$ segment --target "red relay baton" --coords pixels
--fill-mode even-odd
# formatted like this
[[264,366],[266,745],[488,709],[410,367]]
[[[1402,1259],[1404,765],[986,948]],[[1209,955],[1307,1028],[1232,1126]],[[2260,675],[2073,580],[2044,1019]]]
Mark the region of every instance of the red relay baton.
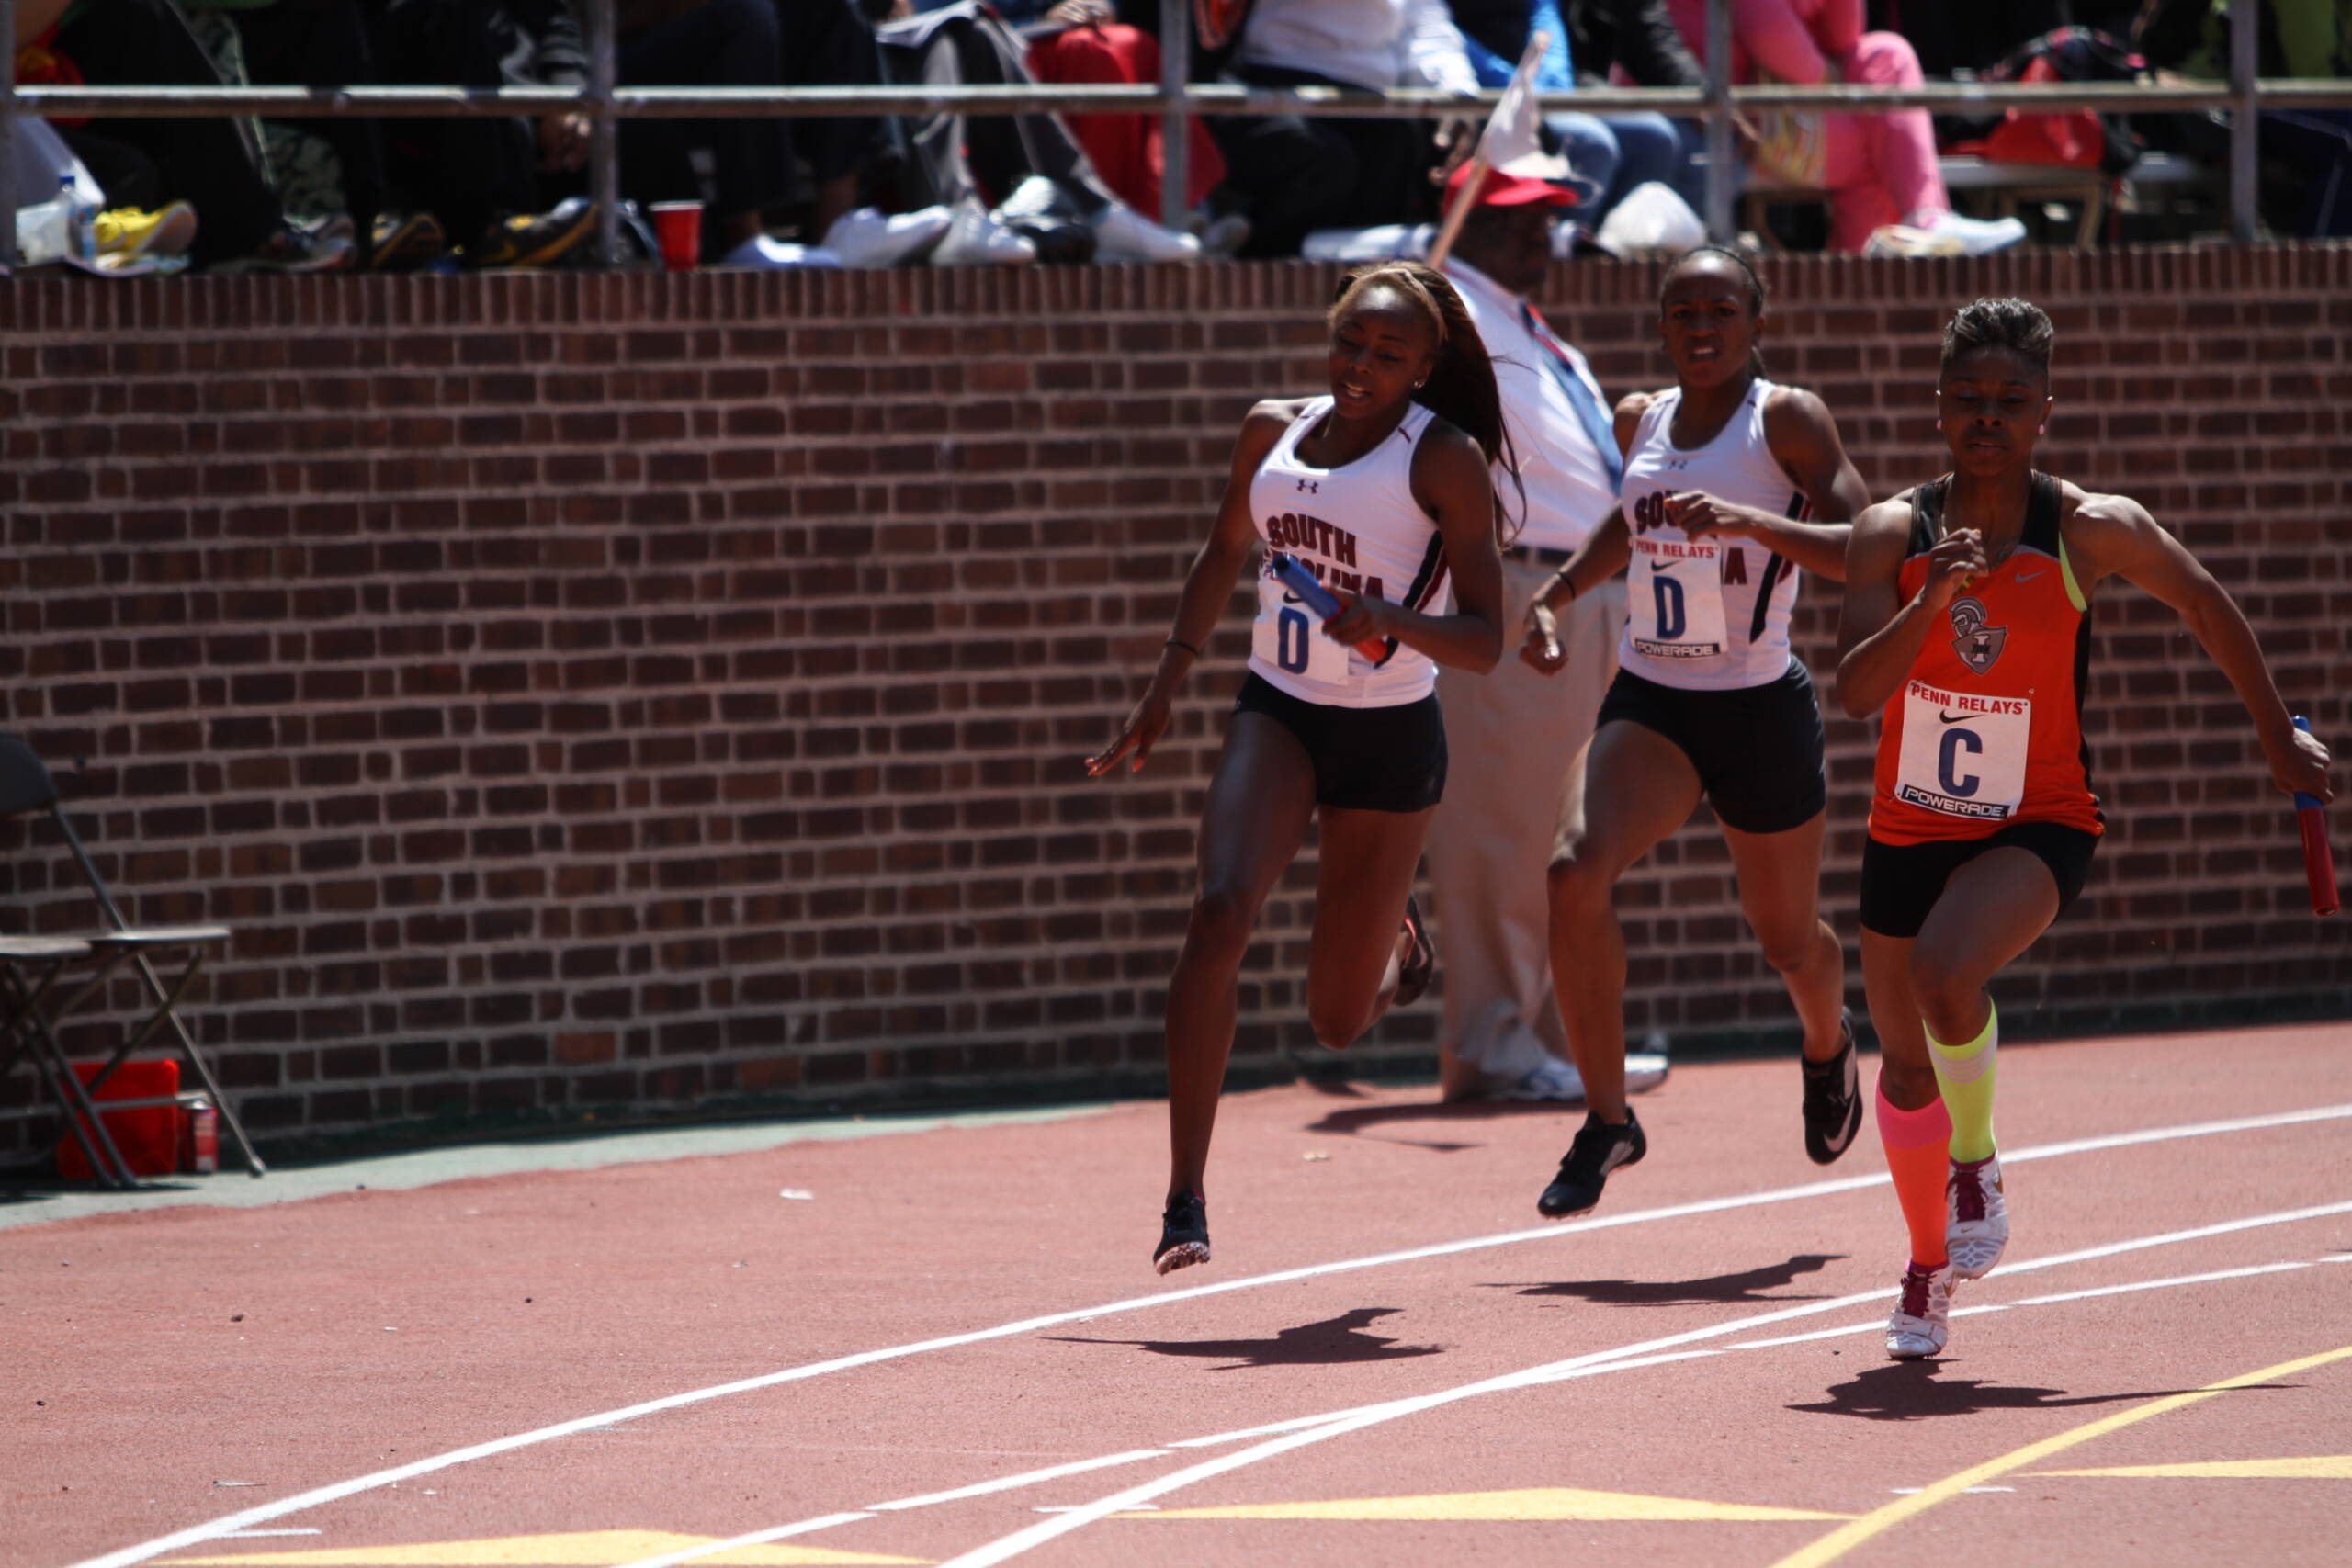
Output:
[[[1272,573],[1320,620],[1328,620],[1342,610],[1340,602],[1296,558],[1283,551],[1272,554],[1269,564]],[[1361,657],[1376,665],[1386,662],[1393,651],[1392,645],[1385,639],[1374,638],[1355,643],[1354,649]]]
[[[2313,914],[2325,917],[2338,912],[2340,901],[2335,873],[2326,832],[2324,805],[2318,797],[2298,790],[2294,795]],[[2296,728],[2308,733],[2312,729],[2308,719],[2299,716],[2292,719]]]

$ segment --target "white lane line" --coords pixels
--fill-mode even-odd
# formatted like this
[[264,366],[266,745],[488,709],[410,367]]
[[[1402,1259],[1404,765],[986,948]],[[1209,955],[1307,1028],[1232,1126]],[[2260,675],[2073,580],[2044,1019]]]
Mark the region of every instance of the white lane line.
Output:
[[[2143,1291],[2295,1270],[2311,1266],[2298,1261],[2197,1274],[2022,1299],[2016,1302],[1977,1304],[1952,1308],[1951,1316],[1972,1315]],[[1759,1349],[1874,1331],[1885,1325],[1874,1319],[1871,1322],[1746,1342],[1726,1348],[1733,1350]],[[2003,1269],[1992,1277],[1998,1280],[2012,1270]]]
[[[1071,1475],[1159,1457],[1167,1451],[1163,1449],[1145,1449],[1050,1467],[950,1490],[867,1506],[871,1512],[899,1511],[975,1497]],[[628,1564],[624,1568],[649,1568],[644,1564]]]
[[[1325,1440],[1463,1400],[1617,1369],[1624,1359],[1799,1317],[1844,1309],[1893,1295],[1891,1288],[1835,1298],[1577,1357],[1433,1393],[1367,1407],[1356,1415],[1261,1442],[1254,1447],[1193,1465],[1027,1527],[942,1563],[938,1568],[988,1568],[1113,1514],[1210,1478]],[[2079,1249],[2018,1263],[2002,1271],[2013,1275],[2142,1249],[2352,1212],[2352,1201],[2288,1211]]]
[[[797,1534],[811,1530],[827,1522],[853,1522],[882,1512],[924,1506],[1005,1491],[1073,1474],[1163,1455],[1173,1450],[1217,1445],[1254,1436],[1326,1426],[1370,1411],[1376,1406],[1358,1406],[1248,1429],[1169,1442],[1161,1449],[1137,1450],[1018,1474],[947,1492],[868,1506],[866,1513],[830,1516],[827,1521],[808,1521],[786,1528]],[[2306,1262],[2289,1262],[2082,1290],[1959,1310],[1982,1313],[2228,1280],[2308,1268]],[[1847,1335],[1882,1331],[1883,1321],[1872,1321],[1810,1334],[1736,1344],[1719,1349],[1694,1349],[1616,1360],[1576,1372],[1577,1377],[1720,1356],[1732,1350],[1758,1348]],[[624,1568],[666,1568],[696,1556],[713,1555],[743,1543],[740,1538],[620,1566]],[[1034,1513],[1055,1515],[1075,1512],[1088,1505],[1035,1506]],[[1157,1511],[1158,1505],[1145,1504],[1131,1511]],[[2003,1486],[1971,1490],[2007,1491]]]
[[[2295,1261],[2165,1278],[2021,1299],[2014,1302],[1984,1303],[1952,1308],[1951,1316],[1975,1315],[2021,1308],[2297,1270],[2312,1266],[2308,1262]],[[1740,1343],[1725,1348],[1730,1350],[1760,1349],[1882,1330],[1885,1324],[1875,1319],[1871,1322]],[[1997,1280],[2009,1271],[2004,1269],[1992,1277]]]
[[846,1512],[817,1517],[717,1541],[678,1550],[641,1560],[628,1568],[671,1568],[676,1564],[727,1551],[767,1543],[874,1517],[866,1512]]
[[[285,1497],[72,1564],[69,1568],[127,1568],[164,1553],[412,1478],[653,1414],[886,1361],[1033,1333],[1037,1330],[1244,1290],[1595,1231],[1842,1193],[1884,1185],[1888,1177],[1879,1173],[1589,1219],[1279,1271],[1024,1319],[997,1326],[864,1352],[681,1393],[492,1439]],[[2256,1116],[2128,1132],[2003,1153],[2004,1165],[2149,1143],[2270,1129],[2352,1117],[2352,1102]]]

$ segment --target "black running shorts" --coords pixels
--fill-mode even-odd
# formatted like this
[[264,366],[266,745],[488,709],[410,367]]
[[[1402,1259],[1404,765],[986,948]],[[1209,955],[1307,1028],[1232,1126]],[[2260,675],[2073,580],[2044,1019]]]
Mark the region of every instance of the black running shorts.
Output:
[[1980,839],[1894,845],[1867,838],[1863,854],[1860,899],[1860,921],[1866,930],[1900,940],[1916,938],[1953,873],[1990,849],[2012,845],[2028,851],[2045,863],[2057,885],[2062,916],[2082,891],[2100,836],[2070,826],[2047,822],[2013,823]]
[[1434,694],[1411,703],[1371,708],[1342,707],[1309,702],[1283,692],[1253,672],[1247,677],[1237,698],[1235,713],[1259,713],[1281,724],[1298,739],[1314,764],[1317,804],[1329,807],[1411,813],[1435,807],[1442,799],[1449,757],[1439,702]]
[[1635,723],[1669,739],[1690,758],[1718,820],[1739,831],[1760,834],[1788,830],[1807,822],[1826,806],[1824,727],[1811,676],[1793,657],[1784,676],[1763,685],[1720,691],[1686,690],[1658,683],[1621,670],[1603,700],[1595,728],[1619,719]]

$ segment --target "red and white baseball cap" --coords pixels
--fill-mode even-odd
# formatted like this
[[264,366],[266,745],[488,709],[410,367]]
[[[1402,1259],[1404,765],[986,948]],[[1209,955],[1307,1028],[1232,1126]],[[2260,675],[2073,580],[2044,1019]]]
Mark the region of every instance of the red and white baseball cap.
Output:
[[[1510,207],[1543,204],[1564,208],[1577,205],[1579,198],[1577,191],[1548,180],[1509,174],[1501,170],[1488,169],[1480,188],[1477,205],[1492,207]],[[1446,186],[1446,201],[1449,206],[1459,197],[1476,161],[1466,161],[1454,170]]]

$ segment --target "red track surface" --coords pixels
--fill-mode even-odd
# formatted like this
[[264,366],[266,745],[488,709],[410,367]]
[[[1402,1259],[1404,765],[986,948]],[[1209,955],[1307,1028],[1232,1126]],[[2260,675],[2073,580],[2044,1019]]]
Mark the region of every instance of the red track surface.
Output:
[[[2344,1563],[2352,1528],[2352,1354],[2168,1409],[1978,1479],[1999,1491],[1899,1495],[2173,1394],[2352,1346],[2352,1116],[2020,1159],[2057,1142],[2352,1103],[2352,1035],[2335,1026],[2018,1048],[2003,1053],[2001,1130],[2017,1232],[2005,1271],[1960,1293],[1962,1308],[2278,1264],[2293,1268],[1962,1316],[1941,1362],[1898,1367],[1882,1359],[1876,1300],[1739,1329],[1737,1324],[1890,1286],[1904,1259],[1898,1218],[1883,1184],[1644,1220],[1651,1210],[1879,1174],[1872,1133],[1826,1173],[1803,1157],[1793,1062],[1686,1067],[1642,1104],[1650,1157],[1615,1178],[1597,1215],[1535,1237],[1254,1285],[1254,1276],[1542,1228],[1532,1206],[1570,1125],[1557,1111],[1435,1108],[1427,1090],[1267,1090],[1228,1101],[1211,1174],[1215,1263],[1160,1281],[1148,1269],[1165,1145],[1156,1103],[1052,1123],[797,1144],[766,1153],[370,1192],[252,1210],[150,1211],[0,1232],[0,1562],[10,1568],[339,1551],[342,1563],[628,1562],[663,1545],[481,1547],[484,1539],[665,1531],[673,1548],[850,1512],[865,1516],[708,1562],[1009,1560],[1026,1564],[1568,1562],[1639,1551],[1647,1564],[1772,1564],[1833,1536],[1808,1562],[2026,1564]],[[1236,1287],[780,1381],[356,1489],[248,1528],[315,1532],[148,1546],[176,1532],[474,1446],[692,1390],[1196,1286]],[[1149,1499],[1161,1510],[1429,1496],[1405,1518],[1100,1517],[1007,1557],[978,1549],[1213,1461],[1235,1466]],[[1462,1495],[1551,1488],[1813,1511],[1840,1519],[1464,1519]],[[1184,1440],[1424,1395],[1689,1334],[1674,1360],[1448,1399],[1344,1431],[1171,1448]],[[2313,1478],[2055,1475],[2053,1471],[2329,1456]],[[1157,1454],[966,1499],[875,1513],[874,1506],[1139,1450]],[[2339,1210],[2032,1268],[2075,1251],[2333,1204]],[[1849,1327],[1859,1331],[1748,1350],[1750,1341]]]

